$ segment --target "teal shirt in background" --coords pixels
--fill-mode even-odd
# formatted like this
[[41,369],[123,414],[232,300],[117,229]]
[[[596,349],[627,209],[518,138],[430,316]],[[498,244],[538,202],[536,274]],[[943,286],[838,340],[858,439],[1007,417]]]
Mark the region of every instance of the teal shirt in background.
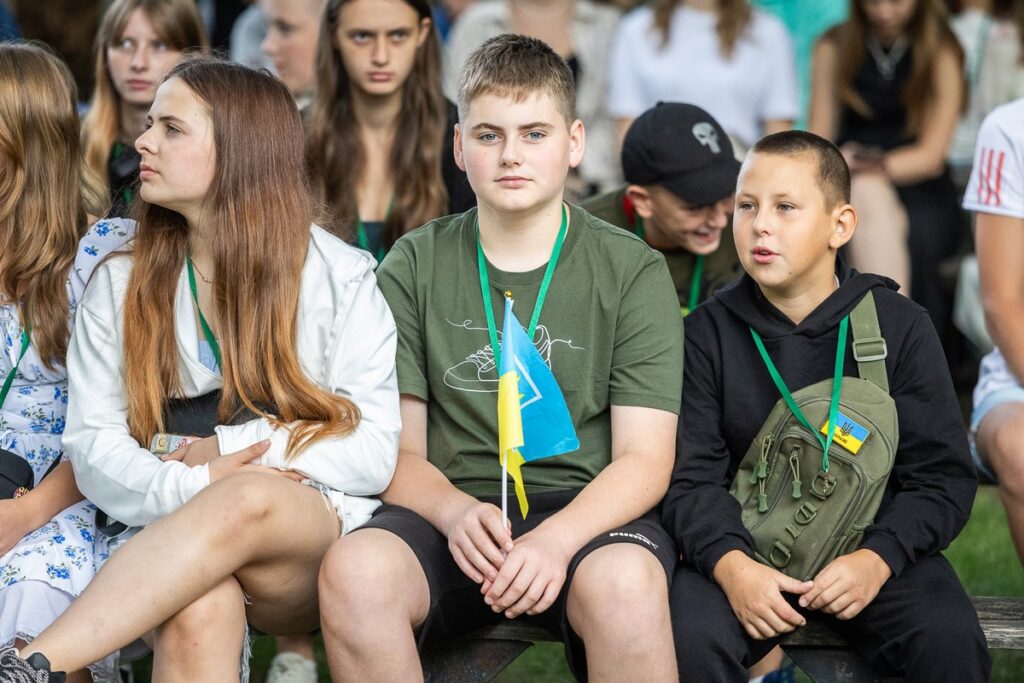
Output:
[[845,20],[848,16],[849,0],[752,0],[752,4],[762,7],[783,21],[792,36],[796,55],[799,92],[802,117],[796,124],[798,128],[806,128],[810,89],[811,60],[815,43],[823,32]]

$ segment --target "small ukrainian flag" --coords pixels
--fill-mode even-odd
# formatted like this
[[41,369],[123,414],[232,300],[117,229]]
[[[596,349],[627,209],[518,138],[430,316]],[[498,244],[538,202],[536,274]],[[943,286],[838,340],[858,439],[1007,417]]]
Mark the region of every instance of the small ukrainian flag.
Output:
[[526,517],[528,506],[521,468],[527,462],[571,452],[579,449],[579,442],[563,395],[552,373],[514,315],[511,298],[506,298],[500,357],[498,403],[499,461],[506,466],[515,483],[515,490],[522,515]]
[[[870,434],[869,430],[841,412],[837,412],[833,440],[852,454],[857,454]],[[827,421],[820,429],[820,433],[827,436]]]

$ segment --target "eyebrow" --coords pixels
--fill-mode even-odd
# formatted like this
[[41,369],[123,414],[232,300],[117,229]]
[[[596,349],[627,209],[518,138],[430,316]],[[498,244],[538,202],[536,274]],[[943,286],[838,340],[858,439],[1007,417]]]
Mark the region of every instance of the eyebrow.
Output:
[[[162,122],[169,122],[184,125],[186,122],[182,119],[173,115],[162,115],[157,118],[157,121]],[[152,123],[153,121],[152,117],[147,116],[147,120]]]
[[[532,122],[534,123],[525,124],[518,127],[519,132],[520,131],[535,129],[551,130],[555,127],[553,125],[545,122]],[[501,127],[493,124],[485,123],[481,123],[472,127],[471,131],[486,130],[490,130],[498,132],[505,130]]]

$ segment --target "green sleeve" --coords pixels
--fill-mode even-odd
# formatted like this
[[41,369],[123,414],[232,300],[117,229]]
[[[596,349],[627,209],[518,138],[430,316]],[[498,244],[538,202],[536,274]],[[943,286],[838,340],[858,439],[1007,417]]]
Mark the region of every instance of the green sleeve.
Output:
[[417,274],[413,255],[407,244],[399,242],[388,254],[376,272],[380,288],[391,310],[398,332],[398,343],[396,360],[399,392],[427,400],[429,395],[428,388],[425,347],[417,293]]
[[683,325],[676,293],[663,256],[648,249],[640,259],[637,274],[624,290],[617,319],[610,380],[610,401],[612,405],[648,407],[669,411],[678,414],[681,400],[683,351],[682,344]]

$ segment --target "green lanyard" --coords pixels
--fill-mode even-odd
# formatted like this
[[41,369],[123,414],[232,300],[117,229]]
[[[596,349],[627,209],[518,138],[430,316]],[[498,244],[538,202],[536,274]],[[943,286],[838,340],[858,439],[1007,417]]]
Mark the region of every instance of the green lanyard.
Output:
[[[568,224],[568,212],[563,204],[560,228],[542,280],[527,333],[528,337],[532,342],[547,293],[560,253],[566,235]],[[486,261],[479,239],[479,229],[478,222],[475,226],[480,285],[490,339],[495,361],[495,367],[500,374],[500,347],[498,341],[496,324],[489,289],[489,279],[487,274]]]
[[21,361],[29,348],[30,342],[29,326],[27,324],[21,335],[21,341],[22,347],[16,363],[7,376],[0,392],[0,407],[2,407],[11,388]]
[[[699,254],[695,256],[694,266],[689,289],[688,304],[685,314],[693,310],[699,303],[704,262],[704,256]],[[635,219],[634,230],[635,234],[642,239],[645,239],[644,221],[643,217],[636,215]]]
[[768,354],[759,335],[753,328],[749,327],[750,332],[772,379],[786,404],[798,421],[816,437],[823,449],[822,468],[827,473],[829,469],[828,453],[834,437],[834,431],[837,419],[849,322],[849,316],[845,316],[840,324],[833,378],[832,392],[826,431],[828,436],[824,437],[809,422],[794,400],[791,394]]
[[198,301],[197,291],[193,263],[191,258],[188,254],[186,258],[189,284],[193,300],[194,300],[199,317],[201,327],[204,335],[211,348],[218,367],[223,370],[221,351],[217,340],[207,322],[203,314]]
[[[368,237],[364,223],[356,211],[356,220],[357,224],[356,235],[358,246],[362,249],[369,251],[370,247]],[[378,249],[376,257],[379,264],[383,259],[386,254],[386,250],[382,244]],[[388,217],[390,216],[393,204],[393,197],[389,201],[384,220],[385,226]]]

